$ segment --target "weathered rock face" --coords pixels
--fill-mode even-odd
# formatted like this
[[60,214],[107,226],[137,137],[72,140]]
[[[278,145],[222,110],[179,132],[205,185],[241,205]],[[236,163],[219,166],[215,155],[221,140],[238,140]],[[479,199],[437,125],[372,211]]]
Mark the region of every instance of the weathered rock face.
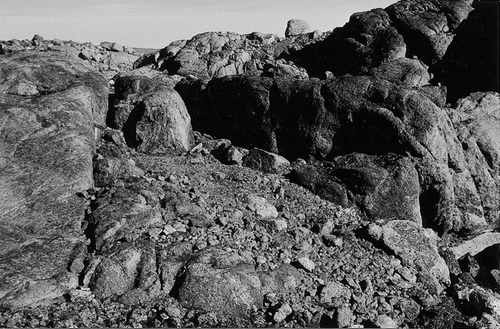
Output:
[[107,107],[107,83],[101,75],[93,72],[81,62],[71,60],[57,53],[30,52],[26,51],[0,57],[0,162],[0,234],[2,242],[0,249],[0,298],[2,306],[22,306],[42,304],[60,296],[78,284],[78,271],[82,269],[74,265],[72,274],[68,269],[80,250],[85,251],[83,232],[80,227],[87,204],[84,199],[78,198],[75,194],[93,187],[92,170],[92,157],[94,150],[94,126],[104,126]]
[[417,171],[409,158],[398,157],[392,154],[381,156],[371,156],[357,153],[353,153],[345,156],[336,157],[334,160],[336,167],[331,174],[335,177],[353,194],[355,202],[372,218],[384,218],[405,219],[421,225],[421,218],[419,202],[419,196],[420,190]]
[[141,152],[152,153],[160,153],[170,149],[186,150],[190,149],[193,139],[190,115],[189,115],[182,99],[176,91],[166,83],[158,79],[152,79],[147,77],[130,75],[117,78],[115,85],[116,103],[108,115],[108,120],[114,127],[123,131],[127,144]]
[[459,100],[457,108],[449,111],[450,118],[457,132],[457,136],[462,145],[465,160],[474,182],[481,203],[485,218],[491,223],[497,222],[500,215],[500,139],[498,138],[500,130],[500,98],[498,93],[475,93],[466,98]]

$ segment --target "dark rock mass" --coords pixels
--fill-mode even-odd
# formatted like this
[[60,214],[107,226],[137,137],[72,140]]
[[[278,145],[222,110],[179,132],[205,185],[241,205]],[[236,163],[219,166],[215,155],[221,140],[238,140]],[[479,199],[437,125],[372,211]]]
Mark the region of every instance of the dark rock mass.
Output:
[[206,32],[175,42],[160,50],[143,50],[105,41],[98,46],[36,36],[31,40],[0,41],[0,327],[178,327],[500,328],[500,98],[498,87],[498,1],[461,0],[401,0],[386,8],[353,14],[347,24],[328,32],[312,31],[306,22],[293,18],[286,26],[285,37],[261,33]]

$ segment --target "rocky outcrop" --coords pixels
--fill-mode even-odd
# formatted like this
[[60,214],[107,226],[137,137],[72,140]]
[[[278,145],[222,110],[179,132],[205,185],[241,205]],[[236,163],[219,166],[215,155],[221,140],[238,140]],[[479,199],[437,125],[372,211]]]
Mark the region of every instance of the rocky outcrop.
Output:
[[[425,227],[439,227],[443,230],[464,230],[478,229],[497,220],[488,214],[494,214],[497,208],[498,184],[494,180],[496,167],[489,168],[487,162],[494,163],[496,156],[496,142],[490,137],[500,133],[496,123],[496,107],[497,94],[490,94],[481,105],[475,105],[481,98],[476,94],[471,102],[464,100],[457,109],[443,109],[443,89],[427,85],[422,86],[422,81],[428,81],[428,73],[402,70],[390,73],[381,69],[379,78],[364,76],[357,77],[345,76],[321,81],[313,80],[307,81],[259,77],[237,76],[214,79],[207,83],[197,80],[183,80],[176,86],[192,116],[194,129],[206,132],[215,136],[228,138],[239,145],[250,148],[257,147],[282,155],[289,159],[314,157],[330,159],[356,152],[372,155],[383,155],[392,153],[411,158],[417,171],[420,188],[412,188],[412,201],[418,193],[421,215],[413,218],[418,222],[420,216]],[[478,116],[477,127],[482,153],[476,145],[474,156],[463,145],[469,137],[464,135],[467,128],[460,133],[459,112],[468,111],[472,117]],[[403,180],[417,181],[416,175],[404,176]],[[395,73],[419,78],[394,78]],[[475,112],[471,109],[465,110],[464,106],[484,108]],[[414,214],[417,207],[413,206],[405,212]],[[487,127],[481,117],[490,118]],[[217,125],[206,125],[207,122],[217,122]],[[346,198],[334,196],[335,201]],[[470,143],[477,145],[474,136]]]
[[310,76],[324,77],[325,71],[329,71],[336,75],[348,73],[357,75],[362,74],[368,74],[383,63],[387,63],[406,57],[411,58],[416,57],[429,66],[434,64],[441,60],[453,39],[453,33],[472,10],[472,0],[454,1],[430,1],[425,0],[416,2],[410,1],[400,1],[384,9],[377,9],[352,15],[349,21],[344,27],[336,29],[324,40],[290,53],[283,57],[306,69]]
[[78,285],[78,275],[83,268],[79,266],[78,255],[85,252],[85,239],[81,226],[87,204],[86,200],[78,197],[78,193],[93,187],[92,170],[92,158],[94,150],[94,128],[105,126],[105,115],[107,108],[107,83],[105,79],[78,61],[71,60],[54,52],[31,52],[27,51],[0,56],[0,63],[0,172],[0,232],[2,243],[0,247],[0,271],[2,275],[0,286],[1,306],[23,307],[43,304],[63,295]]
[[245,35],[228,32],[206,32],[195,36],[191,39],[176,41],[157,52],[143,56],[136,61],[133,67],[138,68],[146,66],[154,68],[172,75],[176,74],[188,77],[195,77],[203,80],[241,74],[252,76],[289,77],[304,79],[309,77],[306,71],[284,58],[279,58],[279,54],[294,49],[302,48],[306,44],[313,43],[325,37],[322,33],[316,33],[302,34],[285,40],[274,35],[255,32]]
[[500,98],[498,93],[486,93],[478,92],[458,101],[457,108],[448,111],[450,117],[457,134],[458,139],[462,145],[465,160],[480,198],[480,202],[486,219],[491,223],[495,223],[498,219],[500,215],[500,142],[497,135],[500,131]]
[[15,39],[6,41],[0,41],[0,55],[20,51],[27,50],[48,51],[46,50],[57,51],[64,55],[73,59],[80,59],[85,61],[95,69],[105,75],[108,80],[121,71],[132,69],[133,64],[139,57],[135,49],[110,42],[103,42],[99,45],[94,45],[90,43],[80,43],[73,41],[65,41],[57,39],[51,40],[46,40],[39,35],[35,35],[32,40],[19,40]]
[[193,140],[191,120],[183,101],[177,92],[166,83],[158,79],[153,79],[139,75],[128,75],[117,78],[115,85],[115,104],[108,115],[108,121],[114,128],[122,130],[127,144],[141,152],[152,153],[160,153],[170,149],[186,151],[191,148]]

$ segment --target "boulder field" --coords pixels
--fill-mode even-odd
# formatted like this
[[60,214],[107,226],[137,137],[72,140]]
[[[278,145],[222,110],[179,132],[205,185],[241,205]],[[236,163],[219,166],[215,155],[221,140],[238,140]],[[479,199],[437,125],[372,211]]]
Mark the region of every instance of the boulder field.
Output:
[[[227,32],[206,32],[148,53],[107,41],[98,46],[35,37],[31,40],[0,41],[0,327],[271,327],[491,328],[500,326],[499,218],[500,214],[500,99],[498,85],[491,77],[491,51],[499,41],[491,36],[498,4],[492,1],[402,0],[386,8],[354,14],[346,25],[329,32],[311,31],[309,24],[299,19],[289,20],[283,37],[255,32],[245,35]],[[468,42],[478,46],[473,59],[464,55]],[[476,82],[479,71],[485,80]]]

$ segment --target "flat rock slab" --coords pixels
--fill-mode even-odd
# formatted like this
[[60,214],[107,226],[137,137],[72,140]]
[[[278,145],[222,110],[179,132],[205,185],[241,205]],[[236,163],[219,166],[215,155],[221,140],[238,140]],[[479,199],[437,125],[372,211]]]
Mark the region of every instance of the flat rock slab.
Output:
[[0,242],[0,305],[14,307],[33,306],[52,300],[78,284],[77,273],[71,273],[68,269],[77,249],[83,248],[84,237],[81,224],[87,204],[85,200],[77,197],[77,193],[93,186],[92,171],[92,158],[94,150],[94,126],[103,124],[107,106],[107,82],[101,75],[92,71],[82,63],[71,60],[58,53],[26,51],[0,57]]
[[493,232],[491,233],[485,233],[480,235],[457,246],[450,248],[454,255],[456,259],[458,259],[469,253],[473,256],[484,250],[489,247],[495,245],[500,244],[500,233]]

